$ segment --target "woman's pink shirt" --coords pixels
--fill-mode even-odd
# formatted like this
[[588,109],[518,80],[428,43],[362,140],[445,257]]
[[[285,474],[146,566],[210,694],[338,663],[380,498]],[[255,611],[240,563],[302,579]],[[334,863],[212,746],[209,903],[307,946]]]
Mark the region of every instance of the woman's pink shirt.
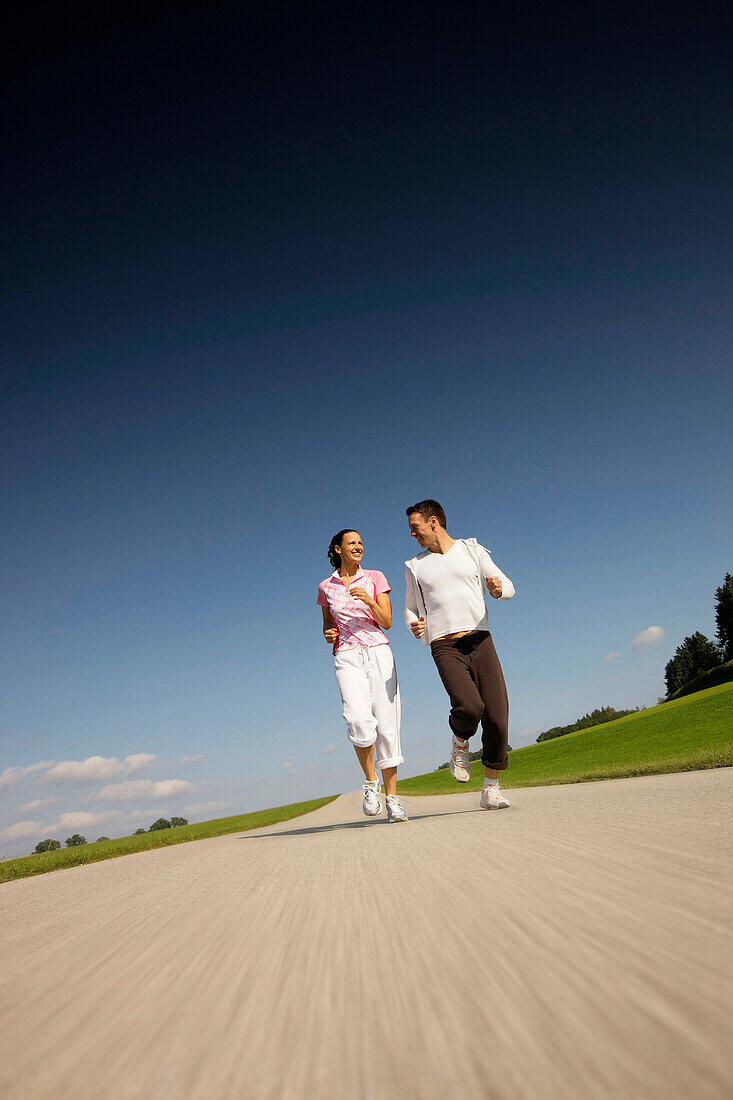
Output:
[[388,644],[388,637],[378,624],[371,610],[362,602],[349,596],[350,587],[362,587],[374,600],[380,593],[392,591],[385,577],[380,571],[359,568],[347,587],[337,570],[319,584],[317,602],[320,606],[328,607],[338,631],[338,637],[333,649],[334,654],[339,650]]

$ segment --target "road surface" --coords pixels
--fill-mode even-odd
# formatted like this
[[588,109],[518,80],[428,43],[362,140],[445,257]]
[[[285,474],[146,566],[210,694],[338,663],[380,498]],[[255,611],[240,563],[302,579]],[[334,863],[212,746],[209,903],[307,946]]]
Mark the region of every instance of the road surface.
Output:
[[476,793],[403,800],[412,820],[394,825],[361,816],[359,794],[346,795],[311,815],[265,829],[161,849],[0,886],[0,1094],[6,1100],[242,1100],[465,1100],[499,1098],[704,1100],[731,1096],[733,1071],[731,1020],[733,883],[731,856],[733,768],[713,771],[511,791],[509,811],[478,811]]

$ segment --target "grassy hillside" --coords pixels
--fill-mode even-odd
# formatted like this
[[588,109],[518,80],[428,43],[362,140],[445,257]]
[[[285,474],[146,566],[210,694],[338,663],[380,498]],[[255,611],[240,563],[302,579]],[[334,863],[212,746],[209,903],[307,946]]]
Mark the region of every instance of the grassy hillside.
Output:
[[[733,765],[733,683],[726,683],[648,709],[602,725],[513,751],[509,758],[509,767],[500,780],[505,788],[563,783]],[[436,794],[481,789],[484,771],[479,760],[471,764],[471,778],[468,784],[456,784],[447,769],[401,780],[398,785],[400,793],[407,795]]]
[[89,863],[156,848],[238,832],[246,831],[289,820],[320,808],[335,799],[335,795],[310,801],[184,826],[104,841],[8,860],[0,863],[0,883],[68,867]]

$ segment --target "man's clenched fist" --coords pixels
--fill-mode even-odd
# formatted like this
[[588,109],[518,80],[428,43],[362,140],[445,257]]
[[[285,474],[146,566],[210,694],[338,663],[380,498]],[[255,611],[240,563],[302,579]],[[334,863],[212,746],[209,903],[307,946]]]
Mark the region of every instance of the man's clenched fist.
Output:
[[493,598],[500,599],[502,594],[502,580],[498,577],[487,577],[486,581],[489,592]]
[[410,627],[413,634],[417,639],[422,638],[425,632],[425,619],[422,615],[418,620],[411,622]]

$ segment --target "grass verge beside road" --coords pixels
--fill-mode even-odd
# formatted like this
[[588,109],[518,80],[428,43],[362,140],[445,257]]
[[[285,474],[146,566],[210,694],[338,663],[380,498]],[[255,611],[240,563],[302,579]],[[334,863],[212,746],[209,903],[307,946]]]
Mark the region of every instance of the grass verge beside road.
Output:
[[[727,683],[641,711],[602,725],[513,751],[509,758],[509,769],[500,777],[503,788],[569,783],[726,766],[733,766],[733,683]],[[398,792],[405,795],[429,795],[481,789],[484,771],[479,760],[471,764],[471,780],[466,784],[455,783],[448,768],[399,781]],[[478,743],[474,737],[472,747]]]
[[334,800],[338,796],[334,795],[323,798],[200,823],[82,845],[8,860],[0,863],[0,883],[69,867],[95,862],[142,851],[254,829],[290,820],[318,809]]

